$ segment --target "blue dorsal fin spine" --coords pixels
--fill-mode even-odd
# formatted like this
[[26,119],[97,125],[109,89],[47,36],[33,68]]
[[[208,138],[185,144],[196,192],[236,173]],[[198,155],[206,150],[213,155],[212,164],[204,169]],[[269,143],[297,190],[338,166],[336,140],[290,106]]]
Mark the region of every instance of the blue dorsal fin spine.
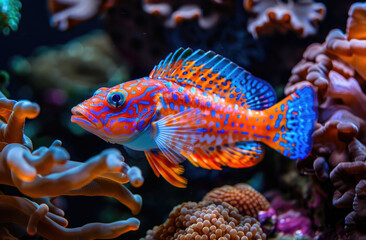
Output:
[[254,76],[250,73],[228,59],[211,51],[198,50],[194,51],[189,48],[185,49],[181,48],[171,53],[153,69],[149,76],[151,78],[177,82],[183,86],[190,85],[211,93],[248,109],[257,110],[267,109],[276,103],[276,94],[270,84],[263,80]]

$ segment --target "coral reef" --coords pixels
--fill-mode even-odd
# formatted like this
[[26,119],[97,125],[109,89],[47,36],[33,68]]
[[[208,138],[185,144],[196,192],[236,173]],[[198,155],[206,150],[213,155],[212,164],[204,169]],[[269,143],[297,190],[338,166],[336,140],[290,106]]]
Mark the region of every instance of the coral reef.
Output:
[[304,37],[316,34],[317,30],[317,22],[323,20],[326,12],[325,4],[313,2],[312,0],[290,0],[286,1],[280,0],[244,0],[244,6],[246,10],[253,14],[253,17],[249,19],[248,26],[248,31],[256,38],[263,35],[273,34],[276,30],[283,34],[290,30],[295,31],[299,36]]
[[0,3],[0,29],[4,35],[8,35],[11,31],[16,31],[18,28],[18,24],[20,20],[21,16],[20,11],[22,5],[20,1],[18,0],[1,0]]
[[258,192],[249,185],[244,183],[240,183],[233,186],[226,185],[218,188],[216,188],[207,193],[203,199],[203,201],[218,200],[229,203],[229,204],[238,209],[240,214],[244,216],[247,215],[258,219],[258,213],[263,210],[267,210],[270,208],[270,204],[263,195]]
[[[41,147],[36,150],[32,151],[32,142],[23,133],[26,118],[35,118],[39,112],[39,105],[23,100],[18,102],[4,98],[0,98],[0,114],[2,118],[1,126],[0,179],[0,184],[3,184],[16,187],[22,193],[32,198],[53,197],[64,195],[107,196],[112,197],[128,207],[135,215],[141,210],[142,198],[138,195],[134,195],[122,184],[130,181],[133,186],[138,187],[143,183],[141,172],[137,167],[129,167],[118,150],[114,149],[106,150],[85,162],[77,162],[69,160],[69,153],[61,147],[61,141],[55,141],[49,148]],[[125,232],[138,229],[139,221],[133,218],[108,224],[95,223],[72,229],[65,228],[67,220],[62,217],[63,211],[45,203],[50,203],[48,199],[39,199],[34,201],[45,202],[40,205],[25,198],[13,196],[0,195],[0,201],[1,215],[0,222],[13,222],[27,228],[27,232],[32,235],[36,233],[48,238],[57,239],[88,239],[116,237]],[[49,212],[49,208],[53,209],[59,216]]]
[[162,225],[154,227],[153,229],[148,231],[145,240],[160,239],[207,239],[228,239],[266,239],[266,234],[263,233],[259,223],[254,218],[241,216],[237,209],[226,203],[222,203],[219,199],[214,201],[205,201],[197,203],[193,202],[184,203],[174,208],[170,214],[168,219]]

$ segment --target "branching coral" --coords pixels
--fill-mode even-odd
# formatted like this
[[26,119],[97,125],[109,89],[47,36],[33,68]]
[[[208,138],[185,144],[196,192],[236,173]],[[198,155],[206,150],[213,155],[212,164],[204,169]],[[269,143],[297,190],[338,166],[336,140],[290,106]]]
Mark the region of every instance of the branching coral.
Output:
[[244,8],[255,16],[248,21],[248,31],[256,38],[261,35],[272,34],[276,31],[283,33],[285,33],[289,30],[295,31],[300,37],[306,37],[310,35],[314,35],[317,31],[317,22],[321,21],[324,18],[326,9],[323,3],[315,3],[311,0],[290,0],[286,1],[280,0],[244,0]]
[[[69,160],[69,155],[66,150],[62,148],[60,141],[55,141],[49,148],[43,147],[31,152],[31,141],[27,141],[23,133],[25,119],[37,117],[39,110],[38,105],[27,101],[17,102],[5,99],[0,99],[1,109],[0,114],[6,123],[2,123],[1,131],[2,149],[0,156],[0,183],[16,187],[25,195],[36,198],[47,197],[55,197],[63,195],[108,196],[116,199],[131,209],[133,214],[137,214],[141,210],[142,198],[138,195],[134,195],[122,184],[130,181],[132,185],[138,187],[143,183],[141,172],[137,167],[128,167],[119,151],[114,149],[106,150],[82,163]],[[72,229],[64,228],[66,220],[48,213],[50,205],[54,212],[62,216],[64,212],[49,204],[48,199],[38,199],[48,204],[43,203],[39,206],[25,198],[5,196],[0,196],[1,222],[13,222],[27,228],[29,234],[38,233],[46,237],[52,236],[52,239],[70,239],[81,237],[81,239],[109,238],[118,236],[124,232],[138,229],[139,221],[133,218],[123,221],[106,224],[95,223],[86,225],[80,228]]]
[[[161,1],[153,0],[143,0],[143,10],[149,14],[157,15],[162,18],[165,18],[165,26],[170,28],[175,27],[179,24],[184,21],[188,21],[193,19],[197,19],[200,27],[204,29],[209,29],[216,25],[220,17],[231,3],[227,0],[223,1],[212,0],[190,1],[185,1],[183,4],[179,2],[166,0]],[[205,7],[205,11],[201,8]]]
[[259,223],[254,218],[241,216],[237,209],[226,203],[217,200],[215,201],[205,201],[197,203],[193,202],[187,202],[175,207],[164,224],[155,227],[147,232],[146,240],[161,239],[176,239],[180,240],[187,239],[200,239],[204,240],[213,239],[227,240],[232,239],[266,239],[266,234],[263,233]]
[[239,210],[239,213],[245,216],[247,215],[258,219],[258,212],[264,210],[269,210],[270,205],[266,198],[250,186],[244,183],[240,183],[233,186],[226,185],[219,188],[216,188],[207,193],[203,199],[203,201],[216,200],[220,200],[228,203]]
[[12,31],[16,31],[18,28],[18,24],[20,20],[21,16],[20,11],[22,5],[20,1],[18,0],[0,0],[0,30],[1,30],[3,34],[7,35]]

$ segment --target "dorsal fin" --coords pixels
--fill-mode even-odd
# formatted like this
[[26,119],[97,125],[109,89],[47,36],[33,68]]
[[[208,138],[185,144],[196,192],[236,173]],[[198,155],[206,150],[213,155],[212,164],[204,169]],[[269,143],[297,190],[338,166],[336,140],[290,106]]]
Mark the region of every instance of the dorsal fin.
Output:
[[185,49],[181,48],[175,52],[170,54],[157,65],[153,69],[149,76],[151,78],[172,81],[179,83],[183,86],[190,85],[214,94],[229,101],[234,102],[248,109],[257,110],[265,109],[275,104],[276,100],[276,94],[270,84],[263,80],[254,76],[250,73],[236,64],[212,51],[205,52],[201,50],[194,51],[189,48]]

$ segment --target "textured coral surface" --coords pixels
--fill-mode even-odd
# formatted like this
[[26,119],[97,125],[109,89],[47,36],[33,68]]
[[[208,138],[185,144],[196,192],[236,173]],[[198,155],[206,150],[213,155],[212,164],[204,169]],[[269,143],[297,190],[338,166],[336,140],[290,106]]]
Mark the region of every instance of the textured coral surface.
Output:
[[241,183],[233,186],[226,185],[219,188],[216,188],[207,193],[203,199],[203,201],[216,200],[220,200],[228,203],[239,210],[239,213],[244,216],[248,215],[257,219],[259,211],[263,210],[267,210],[270,206],[269,202],[265,198],[265,197],[254,189],[248,184]]
[[187,202],[175,207],[164,224],[155,227],[151,230],[147,232],[146,240],[159,239],[176,239],[180,240],[187,239],[200,239],[204,240],[213,239],[227,240],[232,239],[238,239],[242,240],[247,239],[266,239],[266,234],[264,234],[258,222],[254,218],[241,216],[237,209],[226,203],[222,203],[221,201],[204,201],[199,203],[191,202]]

